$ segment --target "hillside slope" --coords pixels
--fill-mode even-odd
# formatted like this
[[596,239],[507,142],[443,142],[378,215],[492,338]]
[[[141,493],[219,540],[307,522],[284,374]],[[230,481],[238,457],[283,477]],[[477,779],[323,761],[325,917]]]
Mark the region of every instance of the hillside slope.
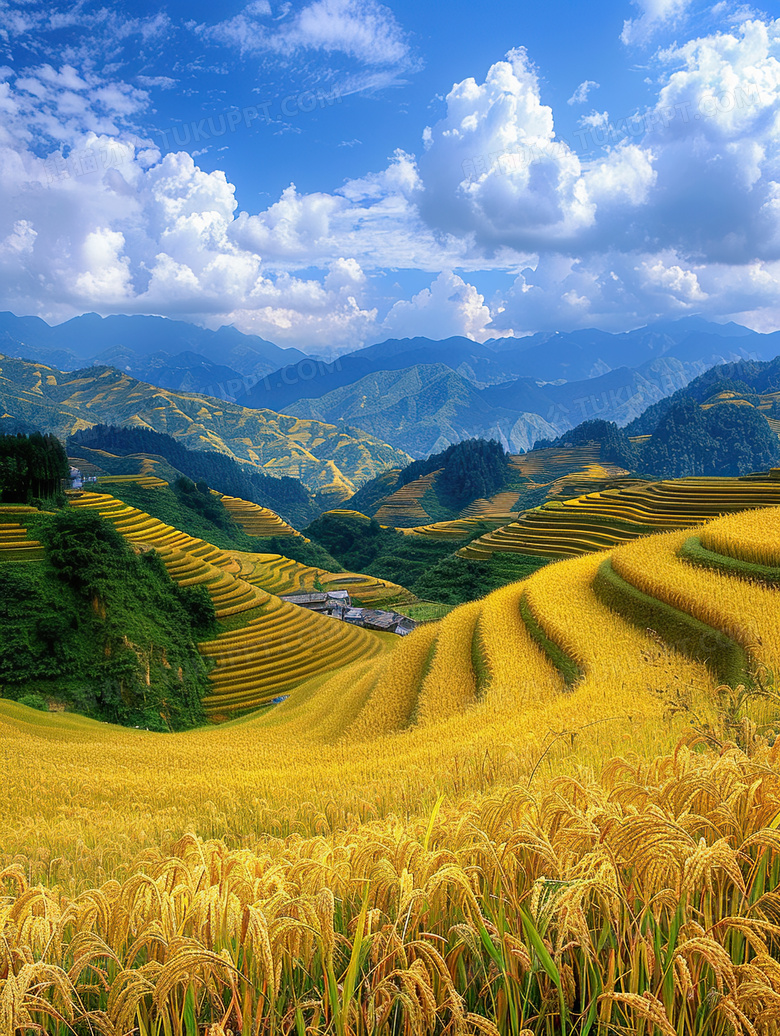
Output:
[[0,405],[5,423],[17,419],[64,438],[97,423],[144,427],[171,435],[192,449],[217,451],[255,466],[266,475],[298,477],[310,490],[328,493],[343,500],[358,486],[386,469],[407,463],[407,455],[362,432],[345,432],[335,426],[261,410],[250,410],[236,404],[150,386],[112,368],[93,368],[68,374],[47,366],[0,356]]
[[[644,435],[653,433],[668,410],[681,401],[688,399],[703,404],[714,397],[726,398],[725,393],[733,400],[744,400],[757,407],[770,418],[780,399],[780,355],[762,362],[756,359],[746,359],[727,363],[711,368],[671,395],[651,406],[643,414],[626,426],[626,431],[631,435]],[[780,332],[775,332],[771,339],[780,342]]]
[[280,1019],[297,1017],[297,1030],[392,1034],[651,1032],[699,1035],[773,1032],[778,970],[775,948],[780,780],[776,688],[763,682],[749,698],[750,669],[776,670],[780,661],[780,510],[772,509],[717,520],[693,533],[669,533],[622,547],[607,558],[583,557],[560,563],[420,630],[400,644],[391,664],[378,656],[308,682],[278,708],[220,727],[168,737],[0,703],[0,752],[8,779],[0,807],[0,857],[4,902],[5,1001],[15,1020],[67,1018],[74,1031],[282,1031]]
[[[759,663],[774,672],[780,664],[780,635],[777,619],[780,608],[780,506],[724,517],[693,530],[650,535],[607,554],[590,554],[551,565],[476,602],[459,607],[438,623],[423,627],[404,640],[390,660],[379,660],[361,675],[360,692],[349,669],[330,678],[305,702],[293,695],[274,715],[275,725],[290,719],[306,725],[306,715],[322,715],[325,703],[354,699],[351,714],[345,716],[339,735],[359,740],[412,727],[433,726],[481,704],[488,710],[503,702],[525,712],[569,698],[565,711],[580,721],[596,716],[606,700],[633,699],[635,708],[649,708],[654,695],[672,695],[679,686],[714,691],[716,684],[747,682]],[[701,544],[706,550],[691,551],[690,543]],[[316,721],[307,731],[317,737]],[[757,564],[756,544],[763,566]]]
[[774,470],[768,473],[738,478],[694,478],[644,483],[638,480],[624,487],[589,493],[527,511],[516,520],[473,541],[459,551],[461,557],[473,560],[484,559],[497,552],[514,552],[545,557],[569,557],[613,547],[658,531],[687,528],[722,514],[780,505],[780,472]]
[[[418,478],[410,479],[408,471],[387,472],[363,486],[349,501],[349,506],[385,524],[403,528],[411,528],[472,517],[494,519],[506,523],[512,516],[550,499],[571,497],[587,491],[619,486],[630,480],[625,469],[601,458],[601,448],[598,443],[588,442],[580,445],[551,449],[537,449],[524,454],[510,455],[502,483],[485,497],[477,496],[455,502],[443,491],[442,472],[438,465]],[[425,463],[429,468],[436,459],[435,455]]]
[[185,729],[204,723],[202,699],[208,691],[207,667],[197,651],[197,641],[213,633],[215,612],[206,593],[178,586],[170,580],[160,560],[150,553],[141,554],[129,547],[109,524],[67,508],[47,515],[30,508],[0,506],[0,695],[43,707],[48,701],[104,721],[135,725],[154,730]]
[[[204,540],[189,535],[108,494],[86,492],[72,499],[72,506],[78,510],[92,510],[113,524],[119,533],[132,544],[157,551],[172,578],[182,586],[205,586],[212,598],[217,617],[224,625],[214,640],[201,643],[200,652],[215,664],[209,674],[210,692],[203,700],[204,711],[214,721],[264,704],[314,675],[385,651],[386,644],[370,632],[284,602],[261,587],[271,581],[258,576],[256,563],[250,564],[251,578],[245,578],[241,552],[226,551]],[[292,564],[282,557],[278,562]]]
[[238,497],[280,513],[293,524],[302,527],[318,512],[314,497],[299,480],[286,477],[274,477],[264,474],[255,466],[237,462],[226,454],[207,450],[187,449],[181,440],[144,428],[120,428],[96,425],[70,436],[66,443],[73,465],[84,474],[100,476],[126,474],[140,475],[152,472],[170,483],[183,476],[195,482],[203,482],[222,493]]

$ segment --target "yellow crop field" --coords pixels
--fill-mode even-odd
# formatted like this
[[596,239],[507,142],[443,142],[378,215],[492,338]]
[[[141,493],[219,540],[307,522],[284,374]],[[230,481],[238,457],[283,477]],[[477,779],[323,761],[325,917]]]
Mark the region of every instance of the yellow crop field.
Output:
[[536,450],[512,458],[513,467],[537,484],[549,483],[577,469],[584,469],[587,465],[598,463],[600,456],[600,446],[596,442],[568,448],[552,448]]
[[751,511],[743,516],[740,522],[738,537],[734,535],[733,524],[727,520],[714,521],[708,524],[701,537],[702,544],[707,548],[719,554],[756,564],[768,566],[780,566],[780,510],[773,508]]
[[419,703],[416,719],[421,724],[433,724],[443,716],[459,713],[477,701],[477,677],[474,664],[474,639],[481,610],[479,601],[459,608],[441,621],[436,637],[435,650],[429,670],[424,676],[419,692]]
[[[780,592],[773,584],[695,564],[679,553],[692,531],[655,535],[601,554],[560,561],[334,672],[314,674],[279,706],[214,727],[168,736],[35,711],[0,700],[0,929],[0,1032],[140,1036],[331,1036],[663,1034],[667,1036],[774,1036],[780,1023],[780,937],[776,891],[780,883],[780,698],[768,677],[757,702],[733,689],[743,713],[720,714],[722,696],[708,659],[694,659],[645,623],[629,595],[606,604],[599,582],[605,564],[669,615],[695,617],[743,640],[757,664],[777,665]],[[714,521],[715,535],[740,559],[763,528],[778,549],[778,530],[749,512]],[[240,653],[246,626],[227,635]],[[693,533],[708,543],[709,525]]]
[[288,536],[295,536],[300,535],[297,531],[272,510],[233,496],[221,495],[220,499],[228,512],[234,520],[248,535],[259,537]]
[[355,601],[370,607],[380,607],[416,601],[415,596],[398,584],[372,576],[350,572],[332,573],[318,567],[308,566],[282,555],[232,551],[227,552],[238,564],[241,577],[251,584],[276,595],[290,595],[321,590],[333,591],[346,590]]
[[526,512],[517,520],[476,539],[458,552],[463,558],[486,559],[494,552],[506,552],[547,557],[570,557],[615,546],[664,529],[691,527],[724,513],[780,505],[780,480],[769,475],[735,478],[693,478],[647,483],[632,482],[624,487],[589,493]]
[[465,517],[412,528],[396,529],[404,535],[417,535],[436,540],[460,540],[483,529],[499,528],[505,522],[508,516],[503,515],[496,517]]
[[[677,555],[688,535],[678,532],[646,539],[614,551],[611,562],[618,575],[643,592],[695,617],[707,625],[724,633],[771,670],[780,672],[780,624],[777,620],[778,589],[753,583],[747,588],[745,581],[738,576],[692,566]],[[720,528],[734,530],[733,519],[730,525],[724,523]]]
[[[577,688],[593,700],[602,694],[614,695],[640,710],[652,710],[659,694],[672,694],[684,689],[704,696],[715,687],[705,666],[690,661],[667,646],[661,647],[648,631],[638,629],[601,602],[594,592],[593,583],[602,558],[593,554],[548,566],[527,581],[525,593],[530,608],[548,636],[580,667],[584,674]],[[657,536],[647,541],[657,545]]]
[[43,557],[43,547],[37,540],[30,538],[26,527],[23,523],[27,516],[37,513],[35,509],[22,506],[0,505],[0,561],[27,561],[38,560]]
[[407,525],[411,522],[416,521],[423,523],[429,519],[429,515],[422,506],[421,502],[442,471],[438,470],[404,485],[384,499],[374,516],[379,522],[389,526],[400,524]]
[[152,473],[142,472],[141,474],[133,475],[98,475],[97,480],[99,485],[104,483],[111,484],[115,484],[130,483],[138,485],[143,488],[157,488],[167,486],[169,483],[165,480]]
[[386,644],[373,633],[285,603],[262,588],[262,581],[243,579],[247,566],[256,574],[257,565],[249,555],[226,551],[184,533],[107,494],[85,493],[71,501],[73,507],[95,510],[113,523],[123,536],[140,547],[155,547],[173,578],[182,585],[204,584],[213,598],[217,619],[245,619],[239,629],[224,632],[214,639],[200,645],[201,653],[214,662],[209,677],[213,691],[203,702],[210,719],[223,720],[236,713],[258,707],[284,694],[312,676],[382,652]]

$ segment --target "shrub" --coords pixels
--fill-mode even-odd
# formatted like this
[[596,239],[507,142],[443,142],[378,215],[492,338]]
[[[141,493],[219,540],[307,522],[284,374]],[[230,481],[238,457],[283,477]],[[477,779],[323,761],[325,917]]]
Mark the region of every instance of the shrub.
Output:
[[40,711],[48,711],[48,703],[42,696],[36,693],[29,693],[19,698],[18,703],[21,705]]

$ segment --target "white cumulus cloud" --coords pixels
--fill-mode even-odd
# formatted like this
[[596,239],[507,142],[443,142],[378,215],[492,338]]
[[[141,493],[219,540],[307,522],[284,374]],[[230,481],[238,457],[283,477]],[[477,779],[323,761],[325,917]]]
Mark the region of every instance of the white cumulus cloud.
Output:
[[665,26],[673,25],[687,9],[690,5],[691,0],[633,0],[634,5],[640,10],[639,17],[625,20],[621,34],[621,41],[626,45],[647,43],[653,35]]
[[[544,98],[541,78],[523,49],[514,50],[479,77],[465,77],[447,93],[440,118],[423,131],[418,154],[397,148],[384,163],[330,191],[302,192],[293,182],[263,211],[241,209],[235,186],[220,169],[206,171],[186,152],[159,153],[135,128],[150,104],[147,91],[81,62],[41,59],[19,73],[0,69],[0,307],[61,319],[86,310],[163,313],[216,325],[229,322],[284,343],[339,352],[391,334],[467,335],[477,340],[541,328],[597,326],[619,330],[658,317],[697,312],[765,327],[780,324],[780,20],[752,17],[660,52],[654,59],[658,85],[653,105],[636,115],[637,132],[621,136],[606,112],[587,115],[579,122],[609,142],[586,160],[556,135],[555,114]],[[310,13],[306,46],[326,48],[339,18],[356,20],[347,45],[354,59],[370,66],[370,41],[396,30],[380,6],[321,0],[266,26],[268,32],[290,32],[302,10]],[[386,287],[393,269],[425,270],[431,283],[410,298]],[[507,271],[507,288],[486,299],[470,280],[470,271]],[[674,6],[647,3],[638,16],[670,21],[680,13]],[[243,14],[265,25],[266,6],[255,2]]]
[[383,324],[382,330],[396,337],[409,337],[422,335],[437,339],[441,339],[457,335],[465,336],[479,341],[498,336],[494,330],[488,330],[487,326],[491,320],[491,310],[475,287],[451,271],[443,271],[428,288],[423,289],[409,300],[400,300],[393,305]]
[[568,99],[567,104],[572,105],[585,104],[591,91],[600,88],[600,83],[586,79],[580,83],[570,98]]

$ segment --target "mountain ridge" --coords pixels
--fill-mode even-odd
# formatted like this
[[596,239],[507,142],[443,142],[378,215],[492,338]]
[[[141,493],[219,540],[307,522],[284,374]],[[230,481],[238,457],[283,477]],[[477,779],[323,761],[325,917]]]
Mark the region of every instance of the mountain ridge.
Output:
[[145,427],[171,435],[193,449],[221,451],[267,475],[298,477],[312,492],[326,493],[336,500],[347,498],[358,485],[387,469],[408,463],[409,456],[363,432],[264,410],[250,410],[237,404],[166,389],[140,382],[113,368],[100,367],[65,373],[51,367],[0,355],[0,425],[29,424],[63,438],[95,424],[113,424]]

